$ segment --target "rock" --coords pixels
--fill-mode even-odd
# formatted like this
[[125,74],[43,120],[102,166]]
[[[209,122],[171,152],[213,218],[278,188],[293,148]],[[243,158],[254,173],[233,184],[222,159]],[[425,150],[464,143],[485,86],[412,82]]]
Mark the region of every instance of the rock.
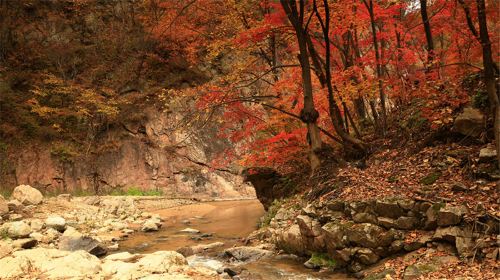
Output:
[[28,237],[32,231],[29,225],[27,224],[23,221],[18,221],[16,222],[12,222],[4,224],[3,228],[6,229],[7,235],[13,239],[22,238]]
[[66,229],[66,220],[63,218],[59,216],[49,216],[45,221],[45,223],[46,227],[55,229],[56,230],[62,232]]
[[39,219],[33,219],[31,220],[30,221],[30,226],[33,231],[38,231],[42,230],[44,226],[44,222]]
[[8,243],[3,241],[0,241],[0,259],[1,259],[6,256],[10,254],[13,250],[12,246]]
[[11,199],[8,203],[8,205],[9,211],[13,211],[18,212],[22,211],[24,209],[24,205],[22,203],[15,199]]
[[1,194],[0,196],[0,216],[2,216],[8,213],[9,211],[8,203],[7,202]]
[[304,266],[305,267],[309,269],[319,269],[320,267],[320,265],[315,263],[311,260],[312,258],[310,259],[303,264]]
[[343,201],[338,200],[334,200],[332,201],[328,201],[326,205],[326,206],[329,210],[334,211],[343,212],[345,207],[345,205]]
[[392,242],[388,249],[389,253],[393,254],[399,252],[403,249],[405,244],[404,243],[402,240],[396,240]]
[[136,254],[132,254],[128,252],[122,252],[120,253],[112,254],[105,257],[104,260],[116,261],[120,261],[129,262],[133,261],[141,257],[141,256]]
[[375,206],[375,211],[379,216],[396,219],[404,214],[403,210],[400,207],[397,201],[395,200],[377,200]]
[[32,238],[24,238],[22,239],[18,239],[13,241],[12,245],[14,248],[25,249],[29,249],[35,247],[37,244],[37,240]]
[[456,239],[456,237],[467,237],[464,231],[460,228],[456,226],[451,227],[441,228],[436,229],[436,230],[432,238],[434,240],[443,240],[454,243]]
[[42,271],[50,278],[62,279],[71,278],[91,278],[95,277],[97,273],[101,272],[101,265],[100,260],[96,257],[86,252],[82,251],[77,251],[60,258],[56,258],[47,263],[42,267]]
[[282,248],[286,248],[287,253],[299,254],[303,254],[305,249],[304,239],[300,232],[300,228],[297,224],[293,224],[288,228],[275,230],[271,229],[272,238],[277,245],[277,246]]
[[453,129],[457,132],[467,136],[479,137],[484,129],[484,119],[485,119],[484,115],[480,110],[470,107],[465,107],[463,112],[458,115],[455,120]]
[[460,182],[456,182],[452,185],[451,190],[454,192],[463,192],[468,191],[468,187],[464,184]]
[[466,207],[464,206],[454,206],[446,205],[446,206],[440,209],[439,209],[437,217],[437,224],[440,226],[448,226],[455,225],[460,223],[463,215],[468,211]]
[[12,198],[17,200],[23,204],[24,205],[37,205],[41,203],[43,199],[43,197],[42,193],[38,190],[28,185],[18,185],[14,190],[11,196]]
[[356,213],[353,217],[353,221],[357,223],[368,223],[377,224],[377,217],[374,215],[369,213],[365,213],[363,212],[361,213]]
[[438,270],[438,268],[436,265],[428,263],[420,263],[412,265],[411,265],[407,267],[406,268],[404,272],[403,279],[407,280],[412,279],[417,279],[421,276],[428,273],[433,272]]
[[45,243],[49,243],[57,239],[61,234],[60,232],[52,228],[49,228],[45,233],[43,242]]
[[31,266],[29,260],[26,258],[21,258],[5,257],[0,260],[0,279],[21,279],[26,273]]
[[404,244],[404,249],[408,252],[414,251],[425,246],[428,242],[432,241],[432,237],[431,236],[426,234],[417,239],[417,240],[407,243]]
[[200,231],[196,229],[190,228],[186,228],[182,230],[179,232],[186,233],[195,234],[200,233]]
[[402,216],[404,217],[399,217],[395,222],[396,228],[400,229],[409,230],[414,229],[416,226],[418,222],[418,219],[414,217],[406,217]]
[[254,247],[250,247],[242,246],[241,247],[237,247],[229,248],[225,250],[225,255],[233,258],[239,261],[244,261],[242,262],[250,261],[254,261],[267,257],[271,256],[273,254],[271,251],[258,248]]
[[139,269],[148,273],[155,273],[153,274],[162,273],[166,273],[172,270],[172,266],[186,265],[188,264],[186,259],[180,254],[176,252],[170,251],[158,251],[151,254],[146,255],[137,262],[136,265]]
[[119,250],[119,244],[117,243],[114,244],[109,246],[106,248],[110,251],[115,251]]
[[159,229],[159,228],[155,221],[150,219],[145,221],[141,229],[141,230],[145,232],[158,231]]
[[380,258],[380,257],[371,250],[367,248],[361,248],[357,250],[355,255],[358,260],[363,264],[368,265],[376,263]]
[[347,238],[344,237],[345,233],[344,231],[344,227],[340,224],[335,222],[332,222],[325,224],[322,228],[324,232],[326,246],[328,251],[332,251],[335,249],[340,249],[345,247],[347,242]]
[[299,227],[302,234],[308,237],[316,237],[321,235],[322,233],[321,227],[320,223],[316,220],[308,216],[304,215],[300,215],[296,217],[297,225],[298,223]]
[[481,149],[479,155],[479,161],[482,162],[487,162],[493,160],[495,160],[497,157],[497,151],[494,145],[490,144],[486,147]]
[[60,200],[70,202],[72,198],[72,195],[70,194],[61,194],[57,196],[57,199]]
[[396,226],[394,219],[382,217],[378,217],[377,220],[377,224],[381,226],[382,226],[387,229],[393,228],[397,227]]
[[455,240],[455,244],[458,254],[463,257],[469,257],[473,255],[473,251],[475,246],[475,244],[470,237],[465,237],[457,236]]
[[408,211],[413,209],[415,205],[415,201],[414,200],[406,199],[401,199],[397,201],[398,205],[403,209]]
[[191,246],[182,247],[176,251],[181,254],[185,257],[191,256],[192,255],[201,253],[207,250],[212,249],[217,247],[221,247],[225,244],[221,242],[213,242],[215,243],[206,244],[202,244]]
[[394,240],[394,236],[392,232],[383,230],[381,227],[371,224],[366,223],[362,224],[355,224],[350,227],[346,229],[346,235],[348,238],[349,242],[361,247],[372,248],[382,247],[389,246],[392,242]]
[[66,230],[59,240],[59,249],[67,251],[75,251],[82,250],[96,256],[102,256],[106,254],[107,250],[101,246],[100,242],[93,238],[83,235],[74,229],[70,228],[69,230]]

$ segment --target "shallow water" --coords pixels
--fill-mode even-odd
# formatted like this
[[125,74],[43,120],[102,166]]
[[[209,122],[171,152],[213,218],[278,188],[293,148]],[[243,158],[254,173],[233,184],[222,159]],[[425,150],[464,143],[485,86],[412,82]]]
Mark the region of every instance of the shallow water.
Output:
[[[216,248],[207,252],[203,255],[197,255],[187,258],[191,266],[203,266],[215,269],[225,265],[217,257],[217,252],[221,252],[223,248],[245,245],[241,241],[257,228],[259,219],[264,215],[265,211],[258,200],[241,200],[239,201],[227,201],[211,202],[180,206],[154,212],[161,215],[164,220],[164,225],[158,232],[148,233],[138,232],[120,244],[121,250],[138,253],[149,253],[162,250],[176,250],[182,247],[217,242],[223,242],[225,246]],[[250,279],[283,280],[283,279],[298,280],[329,279],[350,279],[344,274],[325,272],[318,272],[306,269],[302,264],[302,259],[275,257],[273,258],[241,265],[251,273]],[[190,228],[200,230],[200,234],[181,233],[181,229]],[[191,238],[199,236],[204,233],[209,233],[213,236],[200,240],[195,240]]]

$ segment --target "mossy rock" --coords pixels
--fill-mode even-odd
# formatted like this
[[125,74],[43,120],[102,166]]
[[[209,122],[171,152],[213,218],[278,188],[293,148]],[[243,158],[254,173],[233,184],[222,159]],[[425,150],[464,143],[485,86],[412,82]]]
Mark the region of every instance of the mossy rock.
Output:
[[328,254],[324,253],[320,253],[314,252],[308,262],[315,266],[320,267],[334,268],[336,267],[336,263]]
[[442,173],[438,171],[439,172],[433,172],[422,178],[421,177],[420,183],[424,185],[431,185],[433,184],[441,177]]

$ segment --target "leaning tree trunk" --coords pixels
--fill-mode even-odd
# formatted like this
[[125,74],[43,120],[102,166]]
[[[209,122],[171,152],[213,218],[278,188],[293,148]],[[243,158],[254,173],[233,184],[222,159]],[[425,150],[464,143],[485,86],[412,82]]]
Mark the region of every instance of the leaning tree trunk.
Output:
[[432,34],[431,29],[430,22],[427,11],[427,0],[420,0],[420,10],[426,38],[427,44],[428,59],[427,60],[427,68],[431,67],[432,64],[434,59],[434,46]]
[[498,162],[497,166],[500,170],[500,98],[495,79],[495,65],[492,57],[491,42],[488,33],[485,2],[484,0],[476,0],[479,25],[479,35],[482,47],[484,74],[484,80],[494,115],[494,131]]
[[300,114],[301,119],[307,126],[310,149],[309,157],[312,170],[314,170],[320,166],[321,162],[317,152],[322,148],[322,142],[320,136],[320,131],[316,122],[319,116],[319,114],[314,105],[312,85],[311,74],[311,69],[309,60],[309,56],[307,48],[306,33],[307,31],[303,25],[304,21],[304,1],[300,0],[300,7],[297,9],[296,1],[280,0],[289,20],[294,28],[299,46],[299,57],[302,73],[302,81],[304,100],[304,106]]

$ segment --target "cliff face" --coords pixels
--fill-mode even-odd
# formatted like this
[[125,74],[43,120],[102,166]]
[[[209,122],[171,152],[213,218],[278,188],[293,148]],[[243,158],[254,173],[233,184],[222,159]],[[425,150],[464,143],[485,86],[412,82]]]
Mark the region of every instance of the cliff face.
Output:
[[69,192],[108,193],[114,190],[125,190],[132,187],[144,190],[158,190],[169,196],[206,198],[211,197],[231,198],[256,196],[253,187],[243,181],[236,171],[212,169],[209,163],[214,155],[224,150],[228,143],[216,137],[216,127],[209,124],[197,128],[189,129],[178,126],[183,116],[151,108],[143,111],[141,120],[123,122],[98,135],[94,144],[86,152],[84,146],[82,154],[70,158],[66,155],[54,151],[54,143],[29,143],[20,148],[9,149],[7,157],[10,172],[2,178],[2,186],[12,188],[20,184],[28,184],[47,192]]

